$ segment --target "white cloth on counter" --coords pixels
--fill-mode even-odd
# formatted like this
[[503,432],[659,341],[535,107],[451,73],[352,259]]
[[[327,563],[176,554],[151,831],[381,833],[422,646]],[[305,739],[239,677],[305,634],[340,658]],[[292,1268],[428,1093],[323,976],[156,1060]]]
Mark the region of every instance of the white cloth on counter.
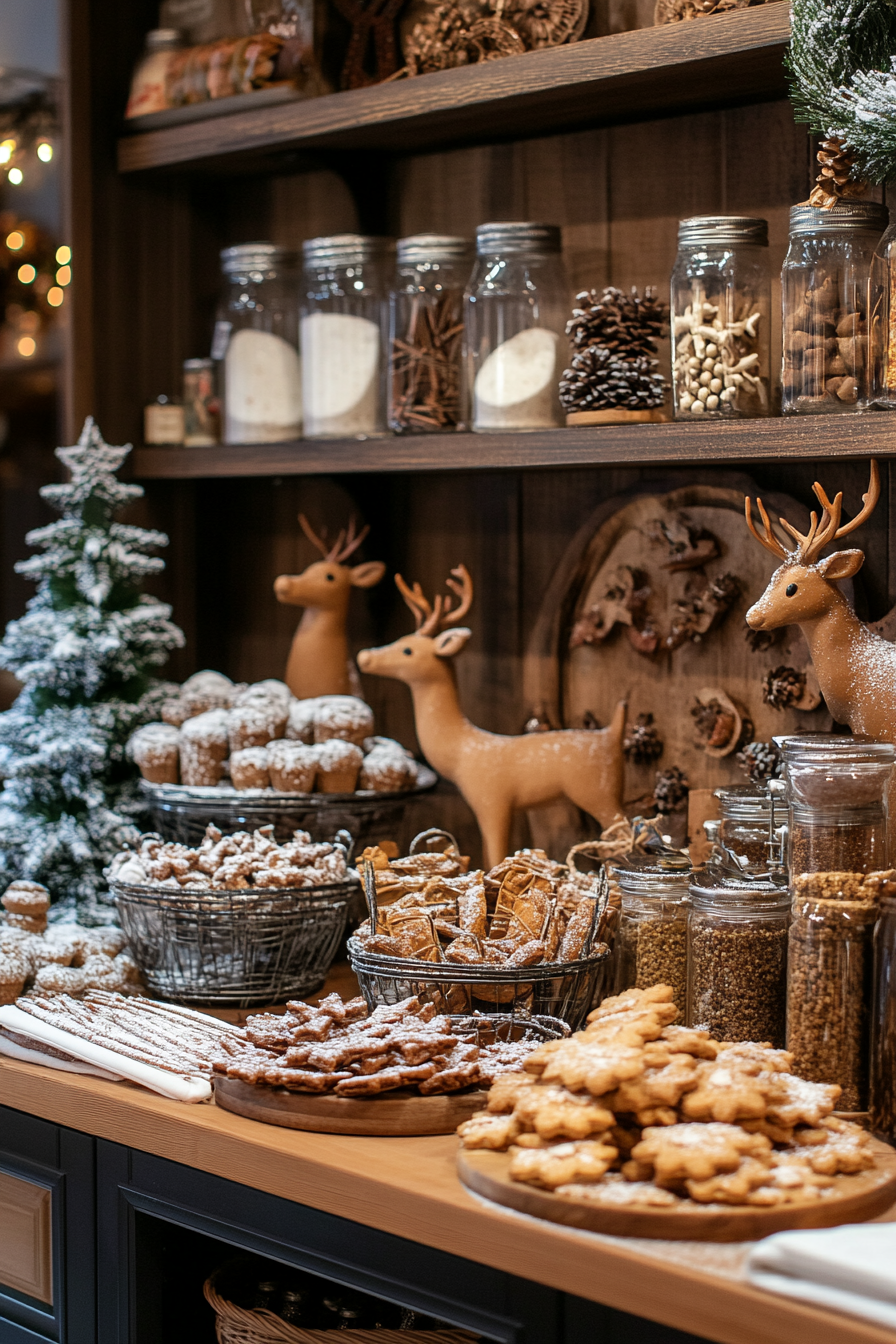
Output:
[[121,1075],[109,1072],[98,1067],[75,1060],[64,1060],[40,1051],[26,1048],[12,1041],[0,1034],[0,1053],[8,1057],[30,1063],[38,1064],[63,1071],[94,1076],[110,1081],[121,1082]]
[[818,1307],[831,1308],[870,1320],[896,1330],[896,1223],[864,1223],[825,1229],[789,1231],[775,1234],[758,1243],[747,1258],[747,1270],[750,1282],[758,1287],[796,1298]]
[[96,1065],[105,1070],[174,1100],[192,1103],[208,1100],[212,1094],[211,1082],[204,1077],[174,1073],[134,1059],[60,1029],[12,1005],[0,1006],[0,1025],[4,1025],[17,1034],[56,1048],[88,1064]]

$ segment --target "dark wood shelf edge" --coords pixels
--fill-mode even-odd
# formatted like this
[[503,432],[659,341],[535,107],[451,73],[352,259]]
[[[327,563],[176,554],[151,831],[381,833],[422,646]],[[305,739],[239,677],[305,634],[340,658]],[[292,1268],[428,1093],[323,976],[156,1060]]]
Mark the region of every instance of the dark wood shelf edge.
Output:
[[419,472],[474,471],[595,466],[710,465],[789,458],[826,459],[896,455],[896,419],[882,413],[863,416],[833,416],[694,425],[683,423],[552,430],[529,433],[455,434],[360,440],[307,440],[287,443],[189,448],[174,446],[136,448],[131,461],[135,477],[145,479],[180,479]]
[[118,168],[124,173],[159,168],[204,168],[212,171],[261,166],[263,156],[305,150],[366,148],[405,153],[436,146],[547,134],[561,129],[642,119],[652,115],[784,96],[785,82],[781,58],[789,33],[789,5],[778,2],[680,24],[641,29],[473,66],[316,98],[242,110],[171,127],[129,134],[118,141]]

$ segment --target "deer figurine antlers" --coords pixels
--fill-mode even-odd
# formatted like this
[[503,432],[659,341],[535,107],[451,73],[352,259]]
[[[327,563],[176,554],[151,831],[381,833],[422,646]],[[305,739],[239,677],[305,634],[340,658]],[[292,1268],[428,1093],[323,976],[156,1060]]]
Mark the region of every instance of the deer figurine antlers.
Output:
[[822,513],[811,512],[809,530],[803,534],[782,517],[778,523],[796,544],[790,551],[775,534],[762,501],[756,499],[763,531],[755,525],[750,497],[744,501],[747,525],[758,541],[781,561],[761,598],[747,611],[746,620],[754,630],[770,630],[789,624],[798,624],[806,637],[822,694],[833,717],[856,732],[896,743],[896,648],[861,622],[835,582],[855,576],[864,562],[864,552],[854,549],[839,550],[822,559],[820,554],[829,544],[853,532],[868,519],[880,497],[880,481],[877,463],[871,460],[869,490],[862,496],[863,507],[851,521],[841,525],[842,491],[831,502],[819,482],[812,486]]
[[281,603],[305,607],[293,639],[284,680],[298,699],[330,694],[352,694],[357,676],[350,661],[346,633],[346,620],[352,587],[370,588],[381,580],[387,567],[381,562],[369,562],[353,566],[346,563],[362,543],[370,529],[367,525],[357,533],[354,517],[346,528],[340,531],[334,543],[328,547],[325,532],[318,536],[303,513],[298,519],[305,535],[322,555],[322,560],[311,563],[300,575],[280,575],[274,582],[275,595]]
[[464,565],[457,565],[446,583],[457,600],[439,594],[431,604],[417,581],[411,587],[397,574],[396,585],[415,616],[416,632],[384,647],[360,651],[357,662],[362,671],[395,678],[409,685],[413,698],[417,735],[423,753],[439,773],[455,783],[475,815],[482,834],[486,866],[496,865],[508,852],[513,810],[542,806],[564,796],[607,826],[622,813],[624,702],[618,704],[609,727],[599,730],[563,730],[517,736],[496,735],[475,727],[461,711],[451,659],[462,650],[472,631],[458,624],[469,612],[473,598],[472,578]]

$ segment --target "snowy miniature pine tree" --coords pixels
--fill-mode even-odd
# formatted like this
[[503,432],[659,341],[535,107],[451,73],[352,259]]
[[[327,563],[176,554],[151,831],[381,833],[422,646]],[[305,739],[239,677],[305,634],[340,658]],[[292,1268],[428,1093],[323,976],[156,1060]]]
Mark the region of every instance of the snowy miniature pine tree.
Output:
[[15,566],[39,585],[22,618],[9,624],[0,646],[0,665],[16,674],[24,687],[12,708],[0,716],[0,776],[5,782],[0,797],[0,888],[12,879],[25,878],[45,884],[63,909],[76,909],[81,922],[103,923],[113,917],[101,872],[132,831],[138,795],[134,773],[125,756],[125,742],[137,726],[158,717],[158,705],[171,688],[150,675],[183,641],[182,632],[170,621],[171,607],[140,591],[140,581],[164,568],[164,561],[146,553],[168,543],[164,534],[114,521],[121,508],[144,494],[140,486],[122,483],[115,476],[131,449],[107,445],[90,417],[76,446],[57,449],[57,455],[72,475],[68,483],[45,486],[40,494],[64,515],[60,520],[28,533],[27,541],[44,552]]

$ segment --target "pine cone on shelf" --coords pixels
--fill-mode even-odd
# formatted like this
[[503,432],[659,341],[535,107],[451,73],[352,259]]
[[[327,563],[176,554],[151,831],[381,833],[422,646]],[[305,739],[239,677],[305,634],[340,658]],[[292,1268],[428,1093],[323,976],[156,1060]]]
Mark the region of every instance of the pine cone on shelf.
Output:
[[763,702],[775,709],[782,710],[795,706],[803,695],[806,685],[806,674],[784,664],[767,672],[762,683]]
[[636,722],[631,726],[623,742],[623,750],[626,758],[635,764],[651,764],[663,754],[664,743],[659,735],[652,713],[638,714]]
[[762,784],[769,780],[783,776],[783,759],[773,742],[752,741],[748,743],[737,753],[736,760],[752,782],[756,784]]
[[657,300],[656,288],[647,287],[642,298],[634,287],[629,295],[612,286],[599,293],[595,290],[582,291],[576,297],[576,306],[566,328],[575,350],[570,368],[564,371],[560,383],[560,400],[567,411],[591,411],[617,408],[646,411],[663,405],[665,382],[657,371],[656,342],[663,334],[669,313],[669,306]]
[[658,812],[662,815],[667,815],[675,811],[686,802],[689,791],[689,782],[685,773],[679,767],[672,767],[665,771],[657,773],[654,799]]
[[862,195],[867,188],[867,182],[856,178],[856,169],[852,152],[845,148],[842,140],[835,136],[821,142],[816,156],[820,167],[815,186],[808,199],[808,204],[827,209],[832,208],[840,200]]

